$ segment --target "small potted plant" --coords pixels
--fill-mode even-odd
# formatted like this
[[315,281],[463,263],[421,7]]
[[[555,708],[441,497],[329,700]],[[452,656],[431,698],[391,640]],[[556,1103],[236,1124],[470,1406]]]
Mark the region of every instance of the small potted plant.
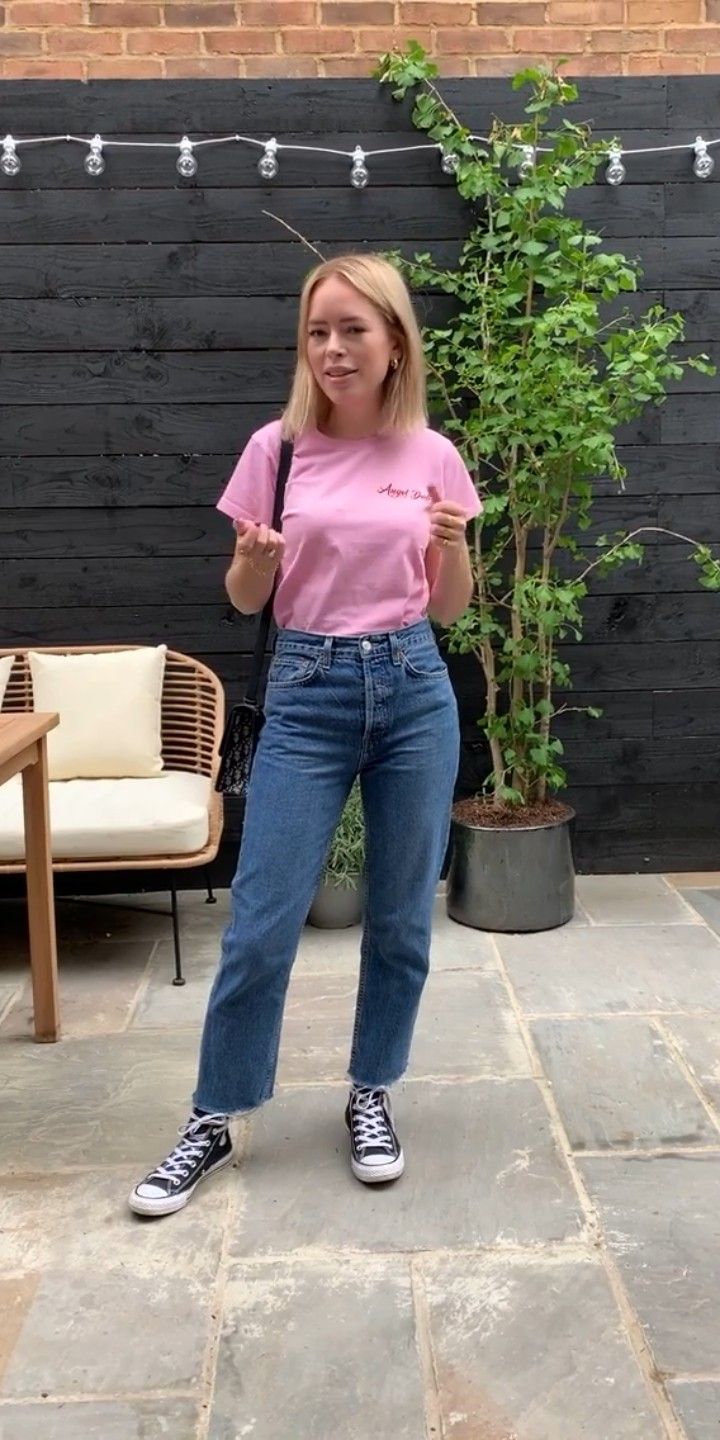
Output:
[[[376,75],[391,86],[396,100],[417,90],[412,121],[439,145],[447,172],[470,207],[470,231],[454,268],[440,268],[427,253],[409,261],[394,257],[412,287],[444,295],[448,318],[425,333],[431,399],[479,485],[484,502],[471,547],[475,588],[470,608],[446,633],[449,652],[475,656],[485,686],[478,708],[488,762],[484,791],[454,806],[453,851],[448,882],[448,911],[457,921],[489,931],[535,931],[562,925],[574,914],[574,873],[570,834],[574,811],[555,797],[567,783],[556,722],[567,709],[598,710],[561,703],[572,676],[561,644],[582,640],[582,604],[592,579],[644,555],[638,536],[661,527],[648,527],[596,538],[594,553],[580,537],[591,525],[596,486],[614,482],[621,493],[626,472],[614,449],[618,427],[665,399],[668,382],[681,378],[687,366],[714,374],[706,355],[682,359],[670,352],[684,334],[683,317],[655,304],[642,317],[606,308],[637,286],[638,263],[602,249],[601,237],[571,213],[573,192],[596,181],[598,166],[612,165],[607,178],[617,184],[623,173],[607,141],[594,142],[588,127],[562,116],[562,107],[578,98],[576,87],[553,71],[532,68],[514,77],[513,87],[530,86],[526,124],[494,123],[486,143],[473,138],[444,101],[433,82],[438,70],[415,42],[382,58]],[[707,546],[665,530],[689,545],[702,587],[720,589],[720,567]]]
[[361,882],[365,852],[365,839],[364,820],[360,786],[357,780],[352,788],[330,846],[322,878],[308,916],[308,922],[318,928],[345,928],[360,923],[362,916]]

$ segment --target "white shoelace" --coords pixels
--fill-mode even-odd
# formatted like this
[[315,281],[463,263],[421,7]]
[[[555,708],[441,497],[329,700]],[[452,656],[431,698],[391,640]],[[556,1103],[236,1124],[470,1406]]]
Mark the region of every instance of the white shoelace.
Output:
[[206,1116],[190,1118],[179,1130],[181,1142],[167,1159],[152,1172],[152,1177],[170,1180],[173,1185],[177,1185],[186,1178],[196,1161],[201,1160],[205,1151],[214,1138],[212,1132],[199,1136],[198,1131],[206,1129],[210,1132],[226,1128],[228,1123],[228,1115],[212,1114]]
[[384,1091],[379,1090],[365,1092],[355,1091],[352,1096],[351,1105],[351,1116],[356,1149],[363,1153],[369,1149],[381,1149],[392,1155],[394,1151],[394,1145],[390,1131],[388,1117],[383,1106]]

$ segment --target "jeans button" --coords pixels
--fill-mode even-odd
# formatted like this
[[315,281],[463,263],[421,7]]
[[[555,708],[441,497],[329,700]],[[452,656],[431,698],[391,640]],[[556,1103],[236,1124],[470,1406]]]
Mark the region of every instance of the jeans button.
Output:
[[367,639],[363,639],[361,642],[361,650],[364,654],[368,654],[372,651],[372,646],[371,641]]

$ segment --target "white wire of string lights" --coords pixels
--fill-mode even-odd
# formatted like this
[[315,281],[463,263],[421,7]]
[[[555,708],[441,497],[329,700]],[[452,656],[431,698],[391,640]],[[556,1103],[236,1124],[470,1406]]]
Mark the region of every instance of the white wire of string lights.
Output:
[[[257,165],[259,176],[268,182],[277,178],[280,168],[279,155],[283,152],[298,152],[338,157],[350,162],[349,181],[354,188],[363,190],[371,180],[367,162],[377,157],[423,151],[439,153],[442,172],[449,175],[457,173],[460,158],[438,142],[367,150],[358,143],[352,151],[304,144],[282,143],[273,137],[265,140],[238,134],[193,140],[184,134],[178,142],[105,140],[97,133],[90,139],[71,134],[17,138],[7,133],[1,143],[0,170],[5,177],[14,178],[23,169],[18,147],[64,142],[78,144],[87,148],[83,164],[87,175],[99,178],[106,170],[105,152],[111,148],[166,149],[177,151],[176,169],[181,178],[192,179],[198,172],[197,152],[206,146],[239,143],[262,150]],[[624,182],[627,172],[622,157],[687,151],[693,155],[692,171],[698,179],[709,180],[716,166],[709,149],[720,144],[720,138],[705,140],[699,134],[694,142],[626,150],[616,143],[608,145],[605,178],[608,184],[616,187]],[[523,156],[519,169],[520,178],[527,179],[532,174],[538,153],[551,153],[550,148],[515,142]],[[469,135],[471,141],[489,145],[493,143],[488,137]]]

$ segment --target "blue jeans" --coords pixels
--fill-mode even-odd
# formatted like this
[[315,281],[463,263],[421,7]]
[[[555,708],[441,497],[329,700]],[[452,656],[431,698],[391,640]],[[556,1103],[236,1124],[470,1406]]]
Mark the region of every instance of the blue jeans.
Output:
[[360,775],[366,831],[361,960],[349,1075],[354,1084],[389,1087],[406,1069],[416,1015],[428,970],[433,903],[449,837],[450,814],[459,760],[459,725],[455,695],[428,620],[395,632],[354,637],[329,637],[284,629],[279,632],[267,682],[264,724],[251,773],[238,866],[231,888],[233,907],[205,1020],[195,1104],[208,1112],[238,1113],[259,1107],[273,1092],[286,990],[300,938],[336,826],[355,777]]

